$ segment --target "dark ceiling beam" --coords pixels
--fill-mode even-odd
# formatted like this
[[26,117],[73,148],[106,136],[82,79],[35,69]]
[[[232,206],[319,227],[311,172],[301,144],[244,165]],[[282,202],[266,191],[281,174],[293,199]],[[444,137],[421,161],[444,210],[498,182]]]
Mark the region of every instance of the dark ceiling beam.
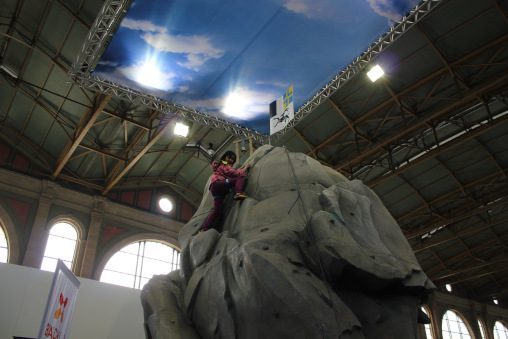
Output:
[[396,103],[400,110],[407,113],[413,117],[418,119],[418,117],[415,112],[414,112],[407,107],[402,101],[399,94],[394,93],[394,92],[388,83],[388,82],[385,78],[381,78],[383,79],[380,79],[384,87],[389,93],[392,98]]
[[[20,133],[14,128],[5,122],[0,122],[0,130],[4,130],[13,135],[19,140],[20,140],[30,148],[35,153],[30,153],[15,143],[13,138],[6,138],[3,140],[18,152],[25,155],[28,159],[32,159],[33,162],[43,170],[50,172],[52,168],[51,164],[56,160],[49,154],[35,144],[29,139]],[[36,159],[38,158],[33,155],[42,153],[44,157],[39,157],[40,160]]]
[[469,194],[466,190],[464,186],[453,173],[443,161],[436,157],[435,159],[445,170],[455,183],[460,190],[464,196],[464,198],[472,200],[474,202],[479,202]]
[[[141,142],[151,129],[149,130],[141,129],[133,136],[132,141],[129,145],[125,146],[121,156],[124,158],[129,158],[129,154],[135,150]],[[118,174],[122,167],[126,163],[123,161],[117,161],[116,163],[110,171],[106,178],[106,182]],[[151,126],[159,114],[159,112],[155,111],[151,111],[146,123]]]
[[[448,283],[452,285],[471,280],[479,278],[497,273],[508,270],[508,265],[505,265],[505,267],[497,268],[493,268],[486,270],[482,270],[482,271],[475,274],[467,274],[466,276],[458,278],[453,280],[449,278],[440,283],[434,283],[438,286],[442,286]],[[457,274],[453,274],[454,277],[456,275],[460,273],[458,273]],[[443,279],[439,279],[440,282]],[[507,258],[505,258],[506,262]]]
[[[194,156],[193,154],[186,154],[188,157],[186,161],[185,161],[183,165],[179,166],[180,167],[178,171],[174,174],[176,179],[178,177],[180,173],[183,169],[191,160]],[[193,133],[193,135],[189,137],[189,140],[192,140],[195,135],[205,126],[201,125],[200,125],[197,131]],[[182,150],[182,154],[185,154],[183,148]],[[165,172],[161,172],[162,175]],[[198,154],[199,156],[199,153]]]
[[[455,256],[444,261],[444,264],[448,266],[452,266],[455,264],[459,264],[463,266],[473,260],[479,264],[490,261],[489,259],[483,258],[470,258],[469,261],[465,261],[470,253],[465,252],[461,252],[461,253]],[[491,239],[493,240],[486,241],[477,246],[471,248],[472,253],[478,252],[485,249],[490,248],[497,243],[497,239]],[[425,269],[426,274],[430,277],[432,277],[436,274],[441,270],[441,265],[436,265],[432,267]],[[504,256],[505,251],[502,249],[496,252]],[[504,237],[505,239],[508,235]]]
[[137,155],[130,159],[128,163],[120,173],[114,177],[113,177],[106,182],[106,186],[102,193],[104,195],[108,193],[111,188],[113,188],[116,183],[142,158],[145,154],[169,129],[173,125],[170,123],[166,123],[152,138],[143,148]]
[[370,140],[363,135],[357,131],[352,121],[351,120],[337,103],[330,97],[328,99],[329,101],[339,114],[352,132],[356,135],[360,137],[362,139],[368,142],[370,142]]
[[446,221],[446,218],[442,216],[438,213],[435,211],[433,211],[430,204],[421,194],[408,180],[401,175],[399,175],[399,177],[405,184],[411,188],[415,195],[417,195],[422,202],[425,207],[426,210],[432,215],[434,215],[439,218],[445,221]]
[[78,16],[78,15],[82,8],[84,3],[87,0],[81,0],[81,1],[78,7],[77,13],[73,12],[62,0],[56,0],[56,2],[64,8],[73,18],[73,20],[77,21],[80,24],[88,31],[90,30],[91,26]]
[[491,79],[473,88],[465,95],[451,104],[431,114],[425,115],[425,117],[420,119],[407,126],[404,130],[396,134],[391,135],[388,139],[384,140],[376,145],[376,146],[364,151],[359,155],[352,159],[336,167],[336,170],[352,167],[360,162],[369,158],[380,152],[385,148],[392,144],[393,144],[412,133],[415,133],[430,122],[449,113],[466,106],[477,100],[476,96],[498,85],[504,85],[508,78],[508,72],[503,72],[502,74],[498,74]]
[[60,155],[57,161],[56,167],[52,175],[52,179],[55,179],[59,174],[66,164],[68,160],[79,145],[94,123],[110,100],[112,96],[106,95],[98,95],[96,102],[92,108],[85,114],[84,114],[74,130],[72,139],[68,141]]
[[508,114],[493,121],[475,129],[471,130],[464,134],[430,151],[416,159],[403,165],[399,165],[395,170],[388,173],[373,180],[365,181],[366,185],[371,188],[372,188],[387,180],[419,165],[426,161],[446,152],[476,137],[488,132],[492,129],[500,126],[508,121]]
[[504,171],[503,170],[500,164],[494,156],[484,144],[480,139],[479,141],[477,137],[476,139],[476,142],[480,145],[487,154],[491,160],[498,169],[500,173],[504,176],[506,182],[507,181],[508,183],[508,177]]
[[420,33],[425,39],[429,45],[434,51],[438,56],[450,74],[453,78],[456,86],[460,97],[462,92],[461,92],[459,84],[463,86],[465,90],[470,90],[469,86],[465,82],[453,69],[449,62],[443,55],[429,36],[428,36],[419,23],[416,23],[416,27]]
[[508,294],[508,288],[503,288],[503,289],[496,291],[492,293],[492,291],[493,290],[489,289],[483,295],[482,293],[478,294],[478,299],[485,300],[491,300],[495,298],[500,298],[503,296]]
[[[459,65],[484,53],[495,47],[508,41],[508,35],[504,35],[476,49],[472,52],[449,64],[453,67]],[[424,85],[437,78],[441,78],[443,75],[448,73],[447,67],[443,67],[440,69],[435,71],[410,85],[397,94],[400,96],[405,96]],[[356,125],[360,124],[369,119],[376,114],[387,108],[394,103],[393,98],[389,99],[376,106],[376,107],[363,114],[355,120]],[[346,127],[328,137],[313,149],[315,153],[349,129],[350,128]]]
[[414,245],[411,247],[416,254],[427,249],[444,244],[445,243],[467,235],[470,235],[498,225],[507,222],[506,218],[501,218],[489,222],[469,227],[463,230],[458,232],[453,232],[450,228],[449,230],[452,234],[444,238],[436,240],[432,240],[434,237],[431,238],[421,242],[418,246]]
[[[466,189],[472,188],[478,186],[490,186],[493,180],[497,180],[500,176],[500,174],[496,172],[489,175],[483,177],[473,182],[464,185]],[[460,195],[460,189],[450,191],[433,200],[429,202],[432,205],[445,201]],[[404,215],[397,217],[396,220],[399,224],[406,219],[413,217],[424,209],[423,206],[414,209],[410,212]]]
[[296,134],[304,143],[311,153],[311,155],[314,159],[318,159],[317,155],[318,154],[314,153],[313,148],[314,147],[308,139],[309,138],[305,137],[296,127],[292,129]]
[[[18,83],[18,87],[14,87],[13,95],[11,100],[13,100],[15,95],[19,93],[26,95],[28,98],[36,103],[56,121],[65,133],[70,137],[66,127],[72,128],[71,122],[67,121],[60,115],[42,101],[41,98],[37,98],[28,90],[19,84]],[[7,114],[10,110],[10,103],[4,114],[3,122],[7,119]]]
[[129,118],[121,116],[122,115],[113,112],[109,110],[104,110],[103,112],[106,114],[119,119],[133,125],[143,129],[146,130],[150,130],[151,127]]
[[492,2],[499,13],[508,24],[508,17],[506,13],[504,11],[499,5],[497,0],[493,0],[490,2]]
[[109,152],[99,149],[95,147],[88,146],[83,144],[79,144],[79,147],[101,154],[120,161],[127,161],[127,159]]
[[[314,125],[319,122],[320,119],[324,118],[324,116],[325,116],[332,111],[333,111],[333,108],[330,108],[311,121],[309,124],[301,129],[300,132],[301,133],[303,134],[306,130]],[[295,134],[286,141],[283,145],[287,145],[296,138],[299,137]],[[293,131],[293,129],[291,129],[287,132],[289,132]]]
[[405,235],[408,240],[422,235],[435,229],[438,229],[439,227],[448,225],[465,219],[478,214],[486,212],[493,207],[508,204],[508,197],[504,196],[498,200],[488,205],[485,205],[473,208],[469,208],[469,206],[464,206],[465,209],[467,209],[467,212],[453,217],[446,220],[442,220],[437,222],[432,221],[418,228],[418,230],[412,231],[406,234]]

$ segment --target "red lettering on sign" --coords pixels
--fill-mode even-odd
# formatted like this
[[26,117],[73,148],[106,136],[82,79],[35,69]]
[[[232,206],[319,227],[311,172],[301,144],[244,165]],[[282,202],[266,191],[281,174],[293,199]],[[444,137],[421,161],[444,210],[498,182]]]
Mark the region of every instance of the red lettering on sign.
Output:
[[[50,338],[53,339],[60,339],[61,333],[62,332],[55,327],[48,323],[44,334],[45,336]],[[64,336],[65,338],[65,335]]]

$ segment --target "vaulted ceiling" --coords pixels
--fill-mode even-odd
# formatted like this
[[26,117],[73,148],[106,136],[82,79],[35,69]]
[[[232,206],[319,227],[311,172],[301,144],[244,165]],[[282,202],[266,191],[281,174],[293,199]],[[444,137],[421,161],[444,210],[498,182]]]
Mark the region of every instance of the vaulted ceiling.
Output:
[[[508,299],[508,124],[508,0],[443,0],[422,2],[410,15],[372,45],[299,110],[290,126],[272,138],[272,144],[305,153],[352,179],[360,179],[378,194],[399,224],[427,275],[439,286],[451,283],[461,294],[477,300]],[[102,10],[123,10],[123,1],[81,0],[3,0],[0,10],[0,54],[3,66],[0,71],[0,141],[21,158],[0,156],[1,166],[15,171],[28,168],[28,175],[54,180],[65,186],[91,194],[106,194],[115,191],[168,186],[196,207],[211,173],[210,162],[213,157],[241,146],[242,138],[249,155],[249,139],[255,149],[268,140],[266,136],[187,110],[183,107],[145,98],[115,88],[114,84],[95,83],[76,70],[93,68],[88,62],[84,42],[94,43],[97,55],[107,46],[112,28],[98,26],[95,18],[102,17],[100,23],[114,24]],[[373,84],[364,73],[375,62],[385,67],[386,76]],[[179,118],[190,124],[190,136],[183,138],[168,132]]]

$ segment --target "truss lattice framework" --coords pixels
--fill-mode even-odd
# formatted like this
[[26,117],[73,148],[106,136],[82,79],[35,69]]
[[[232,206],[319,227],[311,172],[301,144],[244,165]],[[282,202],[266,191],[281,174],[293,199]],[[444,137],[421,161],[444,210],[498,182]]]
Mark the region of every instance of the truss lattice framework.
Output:
[[403,18],[378,40],[374,43],[354,61],[349,65],[308,101],[295,113],[294,119],[287,124],[285,128],[276,133],[272,136],[272,140],[278,140],[301,121],[324,101],[326,100],[342,86],[351,79],[358,74],[385,49],[400,37],[404,33],[418,22],[427,14],[445,0],[423,0],[420,4],[415,7],[410,13]]
[[[148,107],[164,113],[170,112],[185,118],[244,138],[251,137],[262,144],[267,142],[268,136],[264,134],[244,127],[197,111],[180,105],[163,100],[154,96],[135,91],[90,75],[91,69],[96,62],[101,51],[106,45],[108,39],[112,36],[133,0],[107,0],[101,10],[81,48],[69,74],[71,80],[80,86],[86,88],[140,103]],[[420,4],[394,26],[383,36],[339,74],[296,112],[293,120],[287,124],[285,128],[272,136],[270,141],[275,142],[301,121],[344,84],[367,66],[375,57],[440,3],[445,0],[423,0]]]
[[165,113],[172,113],[192,121],[218,129],[221,129],[229,133],[242,138],[252,137],[256,142],[265,143],[267,139],[267,135],[221,119],[213,117],[189,108],[160,99],[154,96],[135,91],[90,75],[93,66],[96,62],[101,52],[106,45],[107,41],[117,28],[121,20],[134,0],[109,0],[106,1],[89,32],[73,65],[69,74],[71,80],[80,86],[91,90],[126,99],[133,102],[139,102],[144,105],[155,110]]

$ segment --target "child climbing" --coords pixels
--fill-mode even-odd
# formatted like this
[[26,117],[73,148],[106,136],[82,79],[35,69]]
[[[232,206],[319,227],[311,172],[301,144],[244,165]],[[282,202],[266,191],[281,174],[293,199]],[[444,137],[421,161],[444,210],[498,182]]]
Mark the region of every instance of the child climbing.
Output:
[[219,162],[213,162],[212,167],[214,173],[211,179],[209,188],[214,199],[213,211],[204,223],[200,232],[206,231],[210,228],[213,221],[222,214],[224,199],[230,188],[234,187],[236,193],[234,197],[235,200],[244,200],[247,196],[243,194],[244,178],[251,165],[242,166],[237,171],[232,167],[236,161],[236,154],[232,151],[227,151],[221,158]]

